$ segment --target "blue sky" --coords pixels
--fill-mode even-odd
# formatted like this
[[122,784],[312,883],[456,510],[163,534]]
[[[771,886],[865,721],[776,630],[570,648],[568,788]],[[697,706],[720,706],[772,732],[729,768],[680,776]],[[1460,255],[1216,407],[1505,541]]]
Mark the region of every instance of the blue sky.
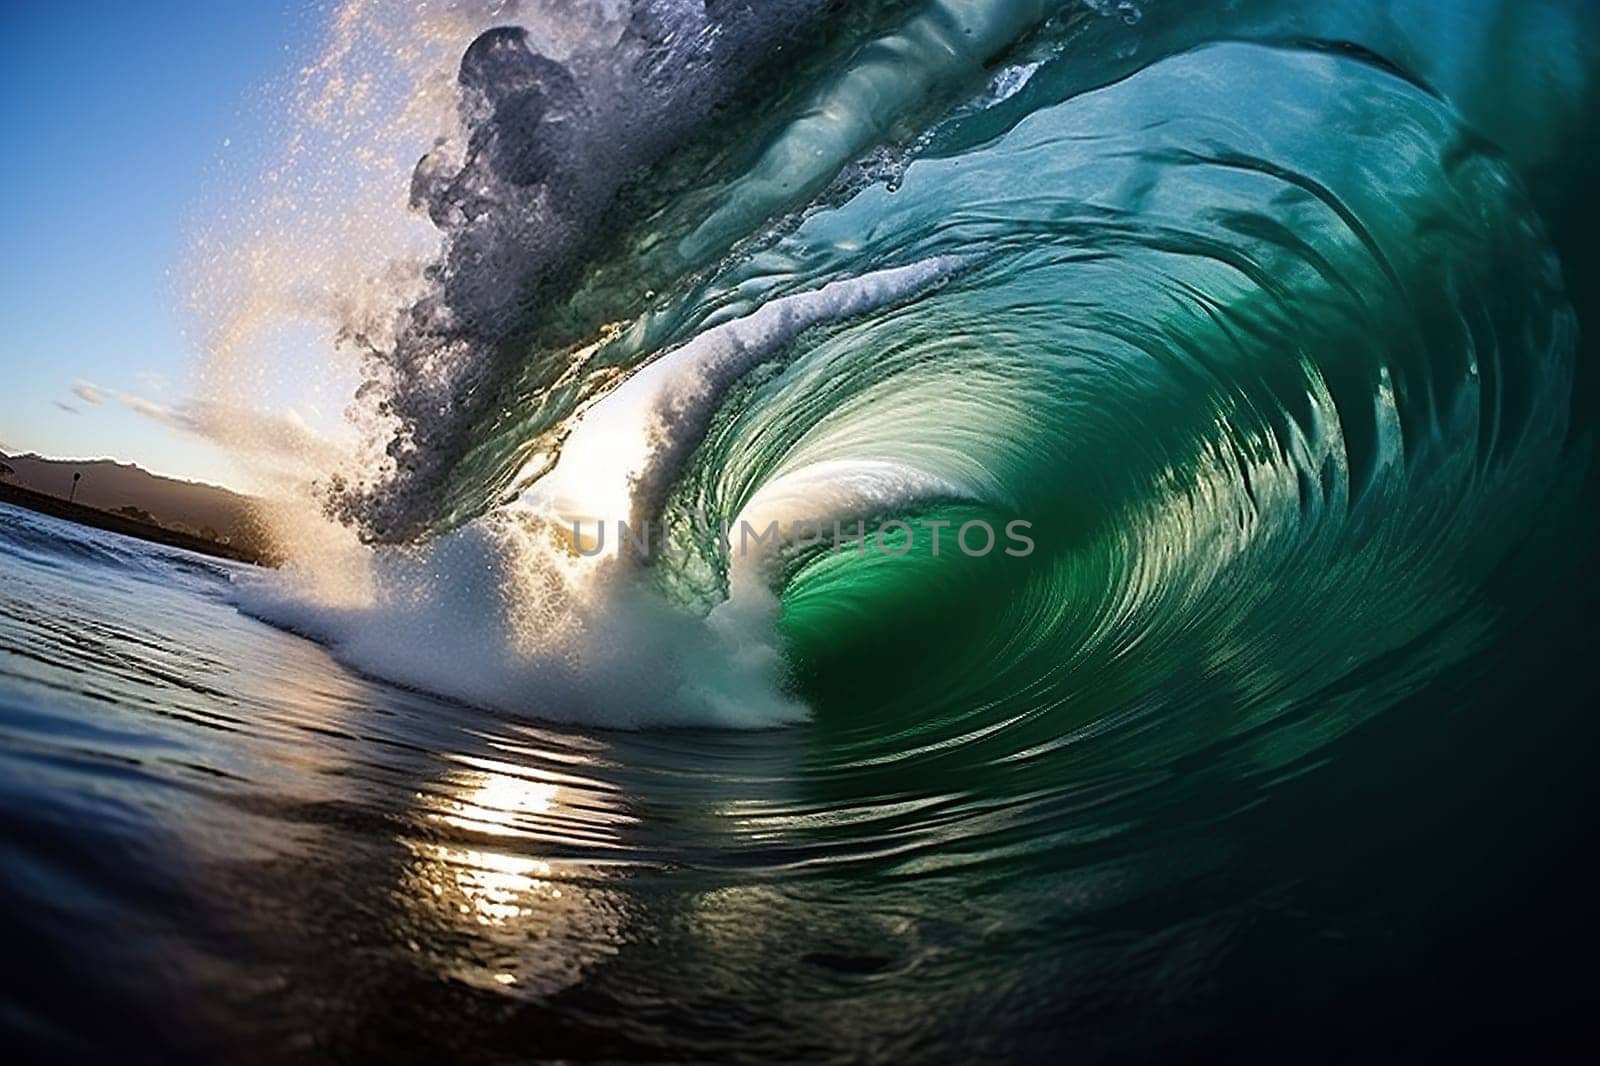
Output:
[[183,262],[189,233],[205,220],[206,205],[244,189],[279,143],[270,86],[283,83],[315,48],[325,11],[309,2],[161,0],[149,3],[0,0],[0,126],[9,152],[0,172],[0,449],[76,458],[111,456],[179,476],[236,484],[239,478],[221,450],[128,406],[118,393],[163,406],[188,396],[197,353],[184,307]]

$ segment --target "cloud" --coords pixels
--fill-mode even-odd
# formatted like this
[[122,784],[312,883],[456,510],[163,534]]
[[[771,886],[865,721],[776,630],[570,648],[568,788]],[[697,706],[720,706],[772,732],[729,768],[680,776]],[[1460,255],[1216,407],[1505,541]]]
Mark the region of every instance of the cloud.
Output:
[[293,409],[281,415],[207,400],[189,400],[170,407],[133,393],[107,393],[132,411],[152,420],[273,465],[300,471],[312,476],[334,468],[345,455],[335,443],[310,428]]
[[[169,407],[135,394],[105,388],[80,378],[73,383],[71,390],[78,398],[89,404],[100,405],[110,400],[115,400],[137,413],[156,421],[181,429],[193,432],[197,431],[192,418],[186,412]],[[57,400],[57,407],[79,414],[78,409]]]
[[125,393],[117,393],[117,399],[127,407],[137,413],[159,422],[192,432],[196,431],[193,421],[187,414],[137,395]]
[[87,403],[94,405],[102,404],[111,394],[106,390],[90,382],[80,379],[73,383],[71,390],[77,397]]
[[[72,393],[87,404],[100,405],[112,400],[147,419],[224,447],[235,454],[260,464],[266,471],[277,476],[314,478],[338,466],[347,455],[339,446],[310,427],[293,408],[279,415],[208,400],[189,400],[167,405],[137,394],[105,388],[80,378],[71,385]],[[83,413],[75,406],[56,400],[56,407],[73,414]],[[143,380],[154,376],[140,375]]]

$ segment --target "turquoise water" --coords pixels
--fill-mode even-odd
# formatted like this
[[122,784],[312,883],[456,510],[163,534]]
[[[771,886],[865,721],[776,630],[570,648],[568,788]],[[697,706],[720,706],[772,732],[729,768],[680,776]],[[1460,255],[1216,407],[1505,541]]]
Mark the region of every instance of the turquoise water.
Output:
[[[586,69],[560,68],[513,32],[481,38],[463,61],[462,84],[486,100],[455,178],[425,158],[413,190],[448,239],[428,296],[402,310],[393,346],[368,354],[395,435],[376,474],[328,478],[321,501],[367,539],[359,567],[303,555],[280,576],[238,570],[4,510],[4,889],[32,979],[8,988],[6,1025],[43,1045],[108,1055],[117,1043],[211,1057],[908,1059],[1161,1056],[1337,1060],[1558,1047],[1594,994],[1581,851],[1591,823],[1594,488],[1594,6],[1585,3],[1220,4],[869,3],[843,13],[784,5],[784,60],[770,78],[749,74],[742,15],[700,44],[638,27],[658,58],[646,97],[687,101],[670,138],[578,119]],[[692,546],[583,565],[538,503],[553,482],[581,496],[629,392],[651,431],[614,519],[663,523]],[[691,532],[692,515],[907,524],[904,554],[793,548],[754,558]],[[933,549],[928,524],[1024,520],[1035,546],[1026,556]],[[329,575],[353,569],[371,585],[358,603],[324,595]],[[76,1024],[86,1002],[116,1020],[101,1036]],[[539,167],[518,146],[564,137]],[[573,170],[613,148],[627,168]]]

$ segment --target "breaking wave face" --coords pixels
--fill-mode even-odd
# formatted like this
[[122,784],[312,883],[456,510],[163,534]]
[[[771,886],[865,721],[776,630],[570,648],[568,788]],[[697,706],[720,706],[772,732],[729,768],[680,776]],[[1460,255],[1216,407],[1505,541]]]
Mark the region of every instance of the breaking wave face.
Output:
[[[1593,276],[1586,210],[1596,13],[1588,3],[1232,3],[1201,13],[1186,3],[891,0],[850,5],[599,0],[572,8],[528,2],[460,16],[449,122],[419,155],[404,195],[433,228],[438,249],[405,271],[404,298],[340,324],[363,369],[352,417],[375,446],[318,478],[318,500],[342,531],[302,541],[296,564],[240,588],[243,609],[326,641],[358,669],[516,714],[624,727],[670,724],[770,726],[810,719],[839,773],[954,775],[999,768],[1020,791],[1115,768],[1154,776],[1203,750],[1226,775],[1267,773],[1314,751],[1418,689],[1487,656],[1562,573],[1590,479],[1587,290]],[[779,549],[752,556],[702,537],[685,553],[582,554],[570,518],[657,524],[684,535],[694,515],[791,527],[802,520],[908,524],[904,553]],[[1030,522],[1032,553],[935,551],[928,529]]]

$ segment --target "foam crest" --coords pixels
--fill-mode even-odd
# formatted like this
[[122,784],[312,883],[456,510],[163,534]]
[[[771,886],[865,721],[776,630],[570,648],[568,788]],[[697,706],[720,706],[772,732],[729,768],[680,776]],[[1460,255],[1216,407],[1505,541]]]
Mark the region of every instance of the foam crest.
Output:
[[362,547],[361,582],[351,582],[349,557],[334,563],[340,586],[327,583],[328,573],[314,562],[295,563],[281,571],[239,576],[234,601],[243,612],[325,643],[336,657],[359,672],[427,692],[522,717],[619,728],[691,725],[765,729],[805,719],[806,707],[783,693],[783,661],[763,620],[752,617],[750,627],[715,625],[677,610],[637,585],[623,559],[579,559],[563,544],[555,525],[521,514],[503,513],[468,525],[419,549]]
[[[706,618],[667,603],[645,585],[631,556],[585,558],[573,550],[543,488],[519,506],[504,509],[429,542],[407,548],[363,545],[350,528],[321,521],[296,531],[297,543],[318,545],[279,572],[241,577],[236,602],[249,614],[324,642],[347,664],[366,673],[433,693],[525,716],[626,728],[690,724],[759,729],[801,720],[807,709],[784,694],[785,663],[775,641],[776,599],[751,587],[738,603]],[[687,456],[702,439],[715,408],[732,383],[807,328],[870,311],[919,292],[959,267],[958,260],[931,260],[842,281],[771,302],[747,316],[708,329],[667,358],[661,369],[613,405],[625,414],[600,417],[573,438],[566,457],[594,477],[593,451],[608,450],[634,419],[633,439],[648,442],[631,482],[633,514],[654,514]],[[912,472],[855,468],[842,474],[832,506],[860,506],[904,492],[956,491]],[[827,471],[811,470],[809,493],[820,499]],[[629,453],[607,451],[617,461],[611,476],[627,476]]]

